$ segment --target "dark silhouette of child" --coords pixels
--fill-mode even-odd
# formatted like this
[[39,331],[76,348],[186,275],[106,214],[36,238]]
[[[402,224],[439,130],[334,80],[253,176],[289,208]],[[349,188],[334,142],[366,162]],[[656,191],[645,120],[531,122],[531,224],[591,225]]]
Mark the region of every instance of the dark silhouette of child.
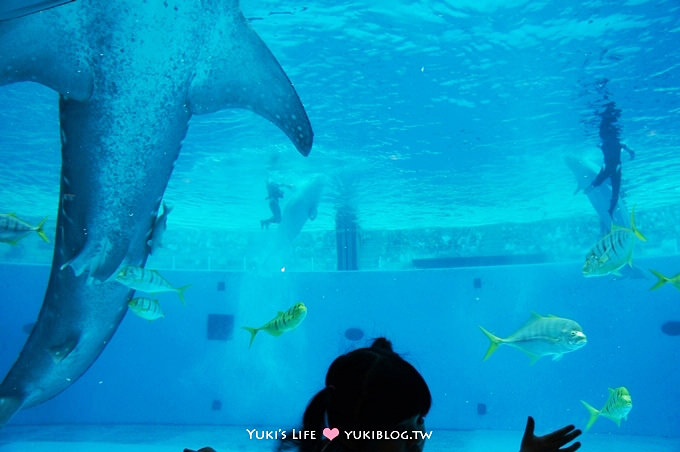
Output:
[[[393,351],[391,343],[386,338],[377,338],[370,347],[358,349],[338,357],[329,367],[326,377],[326,386],[311,399],[303,415],[303,425],[298,431],[317,431],[315,439],[295,439],[289,434],[279,445],[278,452],[293,449],[302,452],[419,452],[423,450],[426,434],[424,419],[431,407],[431,395],[427,384],[419,372],[410,364]],[[520,452],[574,452],[582,446],[578,441],[564,448],[583,432],[570,425],[542,437],[534,436],[534,419],[529,416],[522,440]],[[400,439],[362,439],[341,433],[332,440],[326,438],[320,433],[331,426],[342,432],[376,431],[401,432]],[[211,447],[204,447],[197,452],[216,452]],[[185,452],[196,452],[185,448]]]
[[[329,367],[326,377],[326,386],[313,397],[304,412],[302,426],[298,431],[316,431],[315,439],[293,439],[291,434],[279,443],[278,452],[292,449],[303,452],[419,452],[423,450],[426,433],[424,419],[430,410],[431,396],[428,386],[418,371],[410,364],[393,351],[391,343],[386,338],[377,338],[370,347],[361,348],[340,356]],[[580,442],[565,446],[581,434],[572,424],[540,438],[534,435],[534,420],[529,416],[519,452],[573,452],[580,448]],[[401,432],[399,439],[362,439],[341,432],[375,431]],[[340,434],[330,441],[321,434],[323,430],[330,427],[338,428]],[[216,452],[210,448],[203,448],[198,452]],[[186,448],[184,452],[194,452]]]

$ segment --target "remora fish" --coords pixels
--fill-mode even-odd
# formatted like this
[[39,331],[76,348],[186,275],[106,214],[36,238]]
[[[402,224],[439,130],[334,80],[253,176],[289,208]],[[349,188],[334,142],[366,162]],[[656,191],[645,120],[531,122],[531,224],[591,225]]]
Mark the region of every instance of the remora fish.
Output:
[[532,317],[519,329],[506,338],[499,338],[480,326],[479,327],[491,342],[483,360],[487,360],[500,345],[506,344],[522,351],[530,357],[532,364],[543,356],[554,355],[552,360],[559,360],[563,354],[577,350],[587,344],[587,340],[580,325],[575,321],[551,315],[544,317],[532,312]]
[[655,290],[670,282],[675,287],[680,290],[680,272],[674,276],[669,278],[658,272],[650,268],[650,272],[656,276],[658,280],[656,284],[649,289],[650,291]]
[[250,27],[236,0],[178,0],[174,2],[127,0],[79,0],[41,12],[0,22],[0,85],[25,81],[43,84],[58,93],[62,163],[55,249],[46,294],[37,322],[18,358],[0,385],[0,426],[6,423],[17,410],[42,403],[66,389],[85,372],[105,348],[126,313],[133,291],[110,278],[125,266],[143,267],[148,257],[147,239],[176,161],[192,115],[210,113],[227,108],[246,108],[273,122],[290,138],[302,155],[309,155],[314,137],[308,117],[288,77],[264,43]]
[[0,214],[0,242],[8,243],[15,246],[20,240],[32,232],[36,232],[43,241],[49,243],[49,240],[43,230],[44,224],[48,218],[44,218],[37,226],[33,226],[13,214]]
[[158,248],[163,246],[162,242],[162,238],[167,228],[167,220],[168,214],[172,211],[172,207],[168,207],[164,201],[162,204],[162,213],[159,214],[155,221],[152,229],[151,236],[147,242],[150,249],[150,254],[153,254]]
[[131,311],[143,319],[151,321],[164,317],[160,304],[157,299],[153,299],[141,297],[135,297],[128,304]]
[[274,336],[279,336],[283,333],[294,329],[305,319],[307,312],[307,307],[302,303],[297,303],[285,312],[278,311],[277,316],[259,328],[245,327],[241,327],[250,332],[251,336],[249,344],[249,348],[251,346],[256,335],[260,331],[264,331]]
[[612,230],[595,244],[586,257],[582,272],[585,277],[603,276],[609,274],[614,274],[621,277],[620,268],[627,264],[632,267],[632,258],[635,241],[635,237],[643,242],[647,240],[636,227],[635,221],[634,208],[631,213],[631,227],[629,228],[612,225]]
[[132,289],[139,290],[148,293],[153,294],[165,292],[176,292],[182,303],[185,305],[184,292],[190,285],[183,286],[178,288],[173,287],[158,271],[146,269],[140,267],[126,266],[119,271],[116,276],[116,280],[122,284]]
[[605,417],[615,422],[620,428],[621,419],[627,419],[628,414],[632,408],[632,400],[629,391],[624,387],[618,387],[620,388],[613,389],[609,388],[609,396],[604,406],[601,410],[598,410],[582,400],[581,401],[591,415],[585,429],[589,430],[599,416]]

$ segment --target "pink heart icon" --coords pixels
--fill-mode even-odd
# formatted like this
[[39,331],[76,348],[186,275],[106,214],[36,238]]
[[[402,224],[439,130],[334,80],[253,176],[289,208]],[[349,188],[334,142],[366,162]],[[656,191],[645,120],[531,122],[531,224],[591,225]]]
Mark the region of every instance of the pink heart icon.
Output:
[[339,431],[337,427],[332,429],[328,428],[324,428],[323,432],[322,432],[325,437],[332,441],[335,438],[339,435]]

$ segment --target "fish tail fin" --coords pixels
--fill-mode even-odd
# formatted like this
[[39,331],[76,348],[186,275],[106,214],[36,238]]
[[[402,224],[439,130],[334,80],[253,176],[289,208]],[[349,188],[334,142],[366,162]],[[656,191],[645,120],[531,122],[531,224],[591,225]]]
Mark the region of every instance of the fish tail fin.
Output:
[[654,274],[658,279],[657,283],[648,290],[652,291],[655,290],[661,287],[666,284],[669,280],[670,279],[660,273],[650,268],[650,272]]
[[47,243],[49,243],[49,240],[43,230],[43,227],[48,218],[49,217],[45,217],[36,227],[36,232],[42,240],[46,242]]
[[585,428],[586,431],[589,430],[594,423],[598,417],[600,413],[600,411],[596,409],[583,400],[581,400],[582,403],[588,411],[590,415],[590,417],[587,424]]
[[479,327],[481,330],[487,337],[490,341],[489,347],[483,359],[483,360],[487,360],[494,352],[502,342],[502,339],[497,337],[482,327],[480,325]]
[[189,285],[186,285],[176,289],[178,296],[182,304],[185,305],[184,291],[190,287],[191,285],[192,284],[187,284]]
[[635,206],[631,211],[631,228],[635,236],[640,240],[644,242],[648,241],[647,240],[637,228],[635,222]]
[[249,348],[250,348],[253,342],[255,337],[259,330],[258,328],[247,327],[245,326],[242,328],[248,331],[251,335],[251,337],[249,343]]

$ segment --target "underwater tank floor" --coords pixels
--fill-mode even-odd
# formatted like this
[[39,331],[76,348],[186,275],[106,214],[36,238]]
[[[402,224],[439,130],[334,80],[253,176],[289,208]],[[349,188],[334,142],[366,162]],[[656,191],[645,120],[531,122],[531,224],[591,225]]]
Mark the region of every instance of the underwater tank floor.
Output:
[[[7,426],[0,431],[0,452],[144,452],[182,452],[185,447],[197,449],[209,445],[215,448],[218,452],[273,451],[277,440],[250,440],[246,429],[256,428],[251,426],[190,426],[145,424],[147,425],[59,425],[37,426]],[[505,451],[510,452],[518,450],[522,432],[483,430],[466,431],[448,430],[433,430],[431,439],[427,442],[426,450],[441,452],[458,451],[472,452]],[[680,452],[680,438],[669,438],[586,433],[582,437],[582,450],[593,452],[607,452],[613,450],[620,452]]]

